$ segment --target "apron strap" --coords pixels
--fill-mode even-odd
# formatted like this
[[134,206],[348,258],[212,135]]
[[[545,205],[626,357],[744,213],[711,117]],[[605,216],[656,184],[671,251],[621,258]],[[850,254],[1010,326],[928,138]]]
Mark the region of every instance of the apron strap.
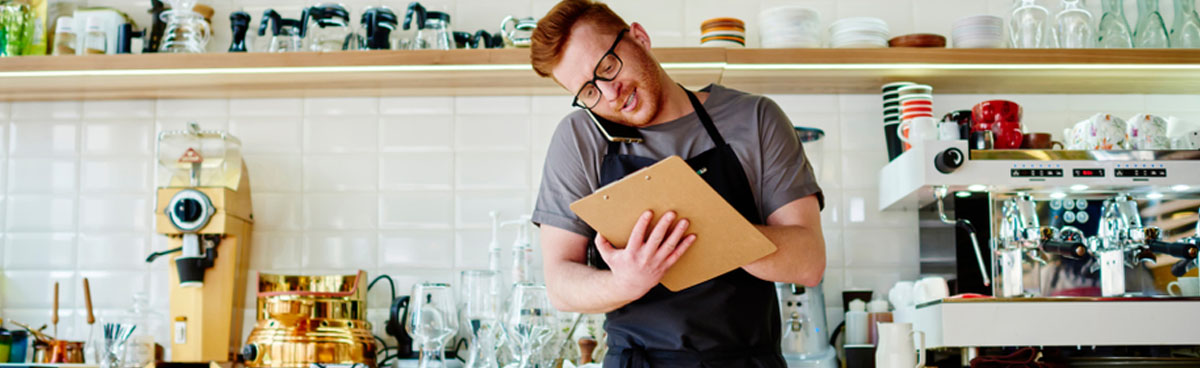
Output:
[[680,85],[684,90],[688,96],[697,116],[710,137],[713,140],[716,147],[722,147],[727,144],[715,126],[711,118],[703,106],[693,92],[684,88]]
[[609,141],[607,144],[607,155],[615,157],[615,156],[619,155],[620,142]]

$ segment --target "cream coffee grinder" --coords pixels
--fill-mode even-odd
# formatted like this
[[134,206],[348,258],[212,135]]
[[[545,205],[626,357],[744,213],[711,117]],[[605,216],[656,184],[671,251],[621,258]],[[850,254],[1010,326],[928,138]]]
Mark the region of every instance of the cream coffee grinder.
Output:
[[240,308],[244,303],[250,239],[253,221],[248,175],[240,155],[240,141],[226,132],[201,130],[193,121],[186,130],[161,132],[158,137],[157,156],[161,167],[155,212],[157,232],[169,237],[168,249],[153,253],[147,261],[166,255],[170,256],[169,287],[171,346],[171,362],[231,362],[241,337],[242,319]]

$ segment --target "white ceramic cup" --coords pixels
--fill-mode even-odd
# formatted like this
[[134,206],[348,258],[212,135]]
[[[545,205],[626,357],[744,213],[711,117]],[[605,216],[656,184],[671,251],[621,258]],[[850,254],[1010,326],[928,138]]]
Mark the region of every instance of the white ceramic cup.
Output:
[[1129,141],[1129,148],[1139,150],[1159,150],[1171,148],[1171,142],[1167,135],[1168,127],[1168,121],[1158,116],[1150,114],[1139,114],[1130,118],[1127,122],[1127,134]]
[[[1167,292],[1172,296],[1200,296],[1200,277],[1181,277],[1167,285]],[[1172,290],[1177,289],[1178,291]]]
[[1176,137],[1172,137],[1172,148],[1179,150],[1193,150],[1200,149],[1200,130],[1189,131]]
[[960,140],[964,138],[961,135],[960,127],[957,122],[949,121],[938,122],[937,124],[939,140]]
[[[926,140],[934,140],[938,139],[938,133],[936,121],[931,117],[920,117],[902,121],[898,127],[897,131],[897,135],[901,141],[914,147],[918,147]],[[906,125],[908,125],[908,137],[904,136],[903,132]]]
[[1125,149],[1128,144],[1127,125],[1125,121],[1110,114],[1099,113],[1086,120],[1080,121],[1072,128],[1064,129],[1067,149],[1078,150],[1116,150]]
[[910,281],[897,281],[889,291],[888,298],[894,307],[898,310],[904,307],[908,307],[913,305],[913,292],[914,282]]
[[921,279],[914,284],[912,296],[914,305],[918,305],[924,303],[949,297],[949,290],[947,282],[943,277],[937,276],[929,276]]

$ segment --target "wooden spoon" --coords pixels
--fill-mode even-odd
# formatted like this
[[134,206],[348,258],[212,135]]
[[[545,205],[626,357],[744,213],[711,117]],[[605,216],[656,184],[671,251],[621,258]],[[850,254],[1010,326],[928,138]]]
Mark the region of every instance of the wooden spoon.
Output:
[[92,299],[91,300],[89,281],[87,278],[83,278],[83,291],[85,300],[85,304],[87,313],[87,322],[91,327],[95,322],[95,317],[93,312]]
[[57,329],[57,325],[59,321],[59,316],[58,312],[59,308],[59,283],[55,281],[54,285],[53,298],[53,309],[52,320],[54,335],[56,337],[58,336]]

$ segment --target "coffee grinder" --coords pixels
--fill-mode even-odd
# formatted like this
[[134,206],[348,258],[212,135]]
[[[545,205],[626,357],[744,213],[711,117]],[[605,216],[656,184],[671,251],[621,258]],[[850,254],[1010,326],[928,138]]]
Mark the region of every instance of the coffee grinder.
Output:
[[244,305],[250,238],[253,221],[248,175],[240,155],[240,141],[226,132],[201,130],[193,121],[186,130],[161,132],[158,137],[157,154],[160,166],[155,212],[157,232],[168,236],[168,248],[151,254],[147,263],[161,256],[170,256],[169,287],[169,325],[171,329],[171,362],[231,362],[241,337],[242,315],[238,307]]

